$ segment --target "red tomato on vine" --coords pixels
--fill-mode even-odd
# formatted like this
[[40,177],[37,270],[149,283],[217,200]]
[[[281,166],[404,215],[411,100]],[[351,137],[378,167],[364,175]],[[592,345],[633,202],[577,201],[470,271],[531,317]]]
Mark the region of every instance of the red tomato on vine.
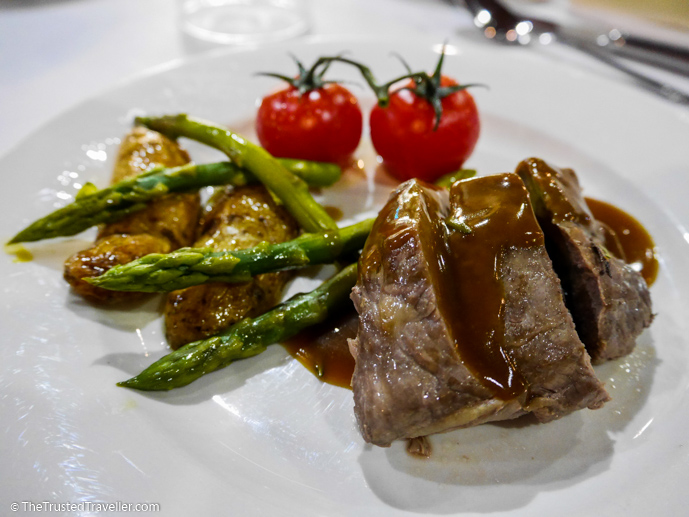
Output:
[[[457,171],[471,154],[477,142],[480,131],[479,114],[473,98],[466,88],[473,85],[460,85],[454,80],[441,74],[445,54],[443,49],[433,74],[429,76],[426,72],[415,72],[403,61],[408,74],[383,84],[378,84],[371,70],[363,64],[340,56],[321,58],[321,62],[339,61],[357,67],[376,96],[378,103],[373,109],[370,116],[370,126],[372,143],[391,174],[401,181],[414,177],[431,182],[446,174]],[[393,85],[406,78],[408,82],[402,87],[391,91]]]
[[[414,177],[431,182],[445,174],[459,169],[471,154],[477,142],[480,131],[479,114],[473,98],[466,89],[452,91],[440,98],[441,114],[438,123],[438,114],[431,101],[413,91],[416,86],[411,80],[405,88],[392,92],[387,107],[375,106],[370,115],[370,126],[372,143],[391,174],[401,181]],[[457,86],[457,82],[442,75],[439,82],[440,90]]]
[[256,129],[260,144],[275,157],[291,158],[338,163],[342,164],[350,157],[357,147],[361,138],[363,122],[363,116],[356,97],[346,88],[336,82],[324,81],[322,77],[329,66],[316,63],[310,70],[306,70],[299,61],[295,60],[299,68],[299,74],[295,79],[275,74],[264,74],[285,80],[290,85],[263,98],[257,114]]

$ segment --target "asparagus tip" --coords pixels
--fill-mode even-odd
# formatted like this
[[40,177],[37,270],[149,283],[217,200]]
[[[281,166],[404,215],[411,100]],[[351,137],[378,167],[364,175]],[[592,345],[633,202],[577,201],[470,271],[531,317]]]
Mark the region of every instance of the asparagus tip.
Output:
[[127,380],[119,382],[116,385],[119,387],[134,389],[144,391],[149,391],[152,389],[143,385],[139,380],[137,375]]

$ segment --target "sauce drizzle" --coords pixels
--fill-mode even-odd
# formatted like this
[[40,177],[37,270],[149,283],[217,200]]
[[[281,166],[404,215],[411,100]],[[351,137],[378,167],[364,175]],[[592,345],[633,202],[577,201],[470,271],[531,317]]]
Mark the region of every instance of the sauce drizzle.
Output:
[[[630,264],[632,268],[640,273],[650,287],[658,273],[658,263],[653,240],[646,230],[635,218],[613,205],[582,196],[577,177],[571,169],[553,167],[538,158],[530,158],[518,164],[516,172],[523,180],[531,194],[534,210],[539,218],[549,220],[556,224],[566,221],[575,222],[587,228],[591,234],[598,236],[602,233],[605,240],[604,244],[610,253]],[[602,232],[596,222],[602,223]]]
[[447,240],[448,256],[445,265],[446,271],[438,284],[441,295],[439,305],[454,338],[455,344],[464,363],[498,398],[505,400],[516,398],[527,390],[526,382],[518,370],[505,346],[505,295],[501,275],[501,264],[505,250],[512,248],[527,248],[543,245],[543,236],[530,206],[528,195],[521,180],[515,174],[504,174],[462,181],[452,186],[451,195],[453,218],[461,218],[471,229],[471,233],[451,232]]
[[653,239],[647,231],[634,217],[622,210],[608,203],[586,197],[587,204],[596,220],[604,224],[606,228],[606,247],[614,255],[626,261],[634,270],[639,271],[649,286],[653,284],[657,276],[659,265],[656,254],[656,249]]
[[[447,197],[439,190],[429,186],[418,187],[407,192],[407,196],[418,197],[412,205],[425,207],[417,213],[407,213],[394,204],[383,209],[380,219],[395,223],[381,229],[381,221],[377,221],[374,231],[378,241],[366,262],[371,268],[379,262],[381,249],[403,245],[412,236],[402,229],[411,217],[426,216],[422,228],[438,260],[432,266],[439,299],[461,356],[471,370],[484,380],[497,397],[505,399],[516,397],[525,390],[525,383],[502,347],[504,294],[499,279],[499,267],[502,250],[506,247],[529,247],[543,244],[543,236],[535,221],[524,190],[514,175],[496,175],[487,195],[486,178],[481,178],[482,185],[467,180],[455,186],[452,192],[452,216],[467,224],[473,232],[446,231],[442,221],[449,213]],[[290,354],[321,380],[327,383],[351,389],[350,383],[355,364],[346,340],[357,335],[358,317],[352,305],[348,307],[342,314],[307,330],[283,344]],[[606,246],[612,254],[630,263],[651,286],[658,272],[658,263],[652,238],[637,220],[617,207],[591,198],[585,198],[586,206],[560,206],[559,217],[591,225],[594,218],[606,226]],[[558,197],[553,189],[550,199]],[[577,183],[567,186],[578,189]],[[409,197],[403,205],[409,206]]]
[[[406,246],[421,247],[419,255],[426,258],[430,283],[436,296],[436,302],[461,361],[496,397],[505,400],[516,398],[526,391],[526,384],[505,346],[505,299],[500,268],[505,249],[538,246],[543,245],[543,236],[531,209],[525,186],[515,174],[503,174],[462,181],[453,185],[449,198],[446,190],[416,181],[404,186],[381,211],[362,255],[360,271],[360,282],[384,266],[383,261],[396,249]],[[469,229],[469,233],[449,230],[445,222],[448,218]],[[392,318],[387,329],[387,321],[383,321],[382,331],[399,332]]]
[[22,262],[29,262],[33,260],[33,254],[23,246],[17,243],[15,244],[5,245],[5,252],[10,255],[14,255],[16,258],[12,261],[17,263]]
[[338,315],[322,323],[306,329],[299,334],[283,343],[288,352],[312,373],[322,381],[337,386],[351,389],[351,379],[354,369],[355,362],[349,351],[347,339],[356,337],[358,325],[358,316],[352,303]]
[[343,217],[343,211],[339,208],[335,206],[327,205],[324,208],[326,212],[332,219],[336,221],[340,221]]

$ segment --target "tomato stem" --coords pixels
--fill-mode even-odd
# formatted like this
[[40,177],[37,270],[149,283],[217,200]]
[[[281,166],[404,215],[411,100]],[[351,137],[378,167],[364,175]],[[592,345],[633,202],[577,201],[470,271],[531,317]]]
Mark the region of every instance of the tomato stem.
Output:
[[366,82],[373,91],[377,99],[378,104],[382,107],[389,105],[390,93],[390,87],[401,80],[412,78],[425,74],[417,72],[415,73],[411,72],[382,84],[378,84],[376,79],[370,68],[363,64],[351,59],[345,58],[341,56],[326,56],[319,59],[314,66],[318,66],[327,63],[329,64],[335,61],[351,65],[357,68]]
[[317,60],[311,68],[306,69],[300,60],[294,55],[290,54],[298,69],[298,73],[296,77],[291,77],[277,73],[267,72],[260,72],[254,75],[272,77],[285,81],[299,92],[301,96],[311,91],[321,89],[325,84],[336,83],[342,83],[342,81],[323,80],[323,76],[331,65],[331,61]]
[[[470,87],[479,86],[485,86],[477,83],[447,86],[441,86],[441,75],[445,54],[445,46],[443,46],[440,56],[432,75],[424,71],[414,72],[405,60],[398,54],[393,54],[401,61],[403,66],[407,69],[407,73],[379,85],[370,68],[360,62],[340,56],[322,57],[317,60],[313,70],[325,63],[326,67],[336,61],[351,65],[357,68],[366,82],[372,90],[376,97],[378,105],[384,108],[388,106],[392,93],[405,89],[410,91],[419,97],[426,100],[433,108],[435,116],[434,132],[439,126],[442,115],[442,99],[454,93]],[[411,79],[413,86],[406,86],[391,92],[390,90],[393,85],[404,79]]]
[[[441,53],[432,75],[424,71],[414,73],[408,63],[397,53],[392,54],[398,58],[406,69],[407,73],[384,83],[379,84],[370,68],[360,62],[346,58],[341,55],[320,57],[308,70],[295,55],[291,55],[298,69],[298,76],[290,77],[281,74],[264,72],[256,74],[277,78],[286,82],[299,91],[300,95],[322,88],[326,84],[343,81],[324,80],[323,77],[333,62],[339,62],[353,66],[358,69],[364,79],[375,95],[379,106],[384,108],[389,105],[391,95],[398,91],[406,89],[425,100],[432,106],[435,116],[433,131],[438,129],[442,115],[442,99],[454,93],[470,87],[485,86],[477,83],[447,86],[441,86],[442,68],[445,56],[445,46],[444,44]],[[406,79],[412,80],[412,86],[405,86],[391,92],[392,85]]]

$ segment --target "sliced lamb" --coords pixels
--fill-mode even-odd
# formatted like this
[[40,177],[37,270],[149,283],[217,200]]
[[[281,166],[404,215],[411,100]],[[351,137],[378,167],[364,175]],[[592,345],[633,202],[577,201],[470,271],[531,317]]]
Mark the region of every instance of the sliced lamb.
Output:
[[571,311],[578,333],[595,363],[624,356],[633,350],[637,337],[653,320],[649,290],[642,276],[619,258],[613,256],[605,247],[605,235],[601,225],[593,217],[583,197],[577,177],[571,169],[558,169],[537,158],[531,158],[519,163],[516,172],[524,182],[530,194],[534,210],[545,233],[548,251],[565,290],[567,307]]
[[357,363],[352,380],[355,403],[355,413],[365,440],[385,447],[396,439],[417,437],[490,421],[510,419],[532,411],[540,421],[548,421],[584,407],[598,408],[609,398],[591,369],[590,362],[562,300],[561,289],[543,245],[543,237],[528,202],[527,193],[517,175],[508,174],[461,181],[449,192],[412,179],[399,187],[380,214],[360,259],[359,279],[352,296],[360,318],[358,337],[349,344]]

